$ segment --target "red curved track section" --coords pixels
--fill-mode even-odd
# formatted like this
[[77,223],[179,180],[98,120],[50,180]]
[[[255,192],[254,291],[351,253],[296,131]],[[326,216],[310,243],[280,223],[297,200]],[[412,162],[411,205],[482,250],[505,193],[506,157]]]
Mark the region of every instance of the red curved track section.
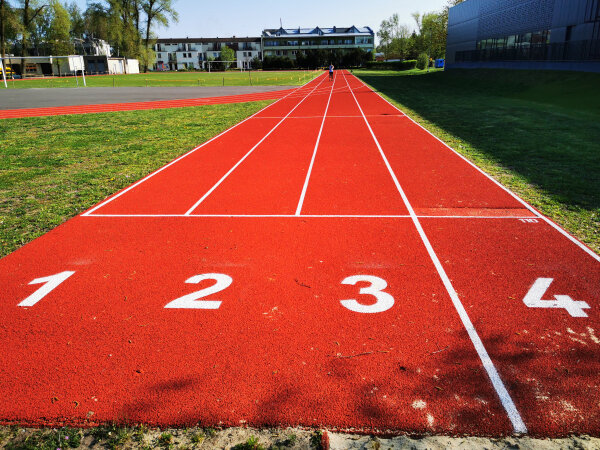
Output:
[[82,114],[123,111],[157,109],[177,108],[203,105],[236,103],[265,100],[278,99],[284,97],[295,90],[282,90],[270,92],[215,97],[211,97],[192,99],[183,99],[137,102],[104,104],[32,108],[0,110],[0,119],[49,116],[76,114]]
[[0,340],[4,348],[0,368],[0,422],[54,425],[108,422],[141,422],[159,425],[299,425],[381,432],[505,435],[517,432],[557,437],[573,433],[600,435],[600,258],[416,124],[349,73],[337,72],[333,82],[322,76],[0,261]]

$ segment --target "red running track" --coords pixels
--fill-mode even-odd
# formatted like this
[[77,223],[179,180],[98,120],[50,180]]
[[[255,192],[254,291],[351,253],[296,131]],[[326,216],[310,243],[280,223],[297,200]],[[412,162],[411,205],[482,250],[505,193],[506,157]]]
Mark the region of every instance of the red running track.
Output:
[[209,97],[193,99],[181,99],[138,102],[84,105],[32,108],[0,110],[0,119],[49,116],[76,114],[82,114],[137,110],[160,109],[176,108],[216,104],[224,104],[276,99],[284,97],[294,91],[286,89],[277,91],[216,97]]
[[4,352],[0,368],[0,422],[27,424],[90,424],[113,421],[171,425],[300,425],[379,432],[503,435],[517,433],[556,437],[573,433],[600,435],[600,258],[401,113],[348,72],[337,72],[334,83],[319,77],[227,131],[0,261],[0,337]]

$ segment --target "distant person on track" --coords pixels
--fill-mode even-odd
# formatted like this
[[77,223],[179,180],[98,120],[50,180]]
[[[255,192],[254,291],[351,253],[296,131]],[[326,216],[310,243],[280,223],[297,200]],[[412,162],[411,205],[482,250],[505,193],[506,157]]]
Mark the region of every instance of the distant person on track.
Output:
[[329,69],[329,79],[332,80],[333,80],[334,65],[332,64],[330,64]]

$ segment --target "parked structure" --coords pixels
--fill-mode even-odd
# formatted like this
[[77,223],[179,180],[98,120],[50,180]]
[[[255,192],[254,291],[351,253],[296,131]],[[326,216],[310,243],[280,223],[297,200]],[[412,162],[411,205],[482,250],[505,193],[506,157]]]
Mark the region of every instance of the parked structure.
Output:
[[260,37],[251,37],[239,38],[234,36],[229,38],[196,38],[174,39],[158,39],[154,47],[157,59],[155,70],[174,70],[197,69],[205,68],[207,61],[220,59],[222,46],[226,46],[234,50],[238,68],[248,68],[253,58],[262,58],[261,43]]
[[600,0],[467,0],[449,9],[446,61],[446,68],[502,68],[575,70],[600,72]]
[[280,56],[295,59],[297,54],[309,50],[337,50],[346,51],[357,48],[361,48],[369,52],[374,52],[374,31],[369,27],[358,28],[354,26],[343,28],[335,26],[331,28],[302,28],[286,29],[282,28],[276,29],[265,29],[262,33],[262,46],[264,56]]

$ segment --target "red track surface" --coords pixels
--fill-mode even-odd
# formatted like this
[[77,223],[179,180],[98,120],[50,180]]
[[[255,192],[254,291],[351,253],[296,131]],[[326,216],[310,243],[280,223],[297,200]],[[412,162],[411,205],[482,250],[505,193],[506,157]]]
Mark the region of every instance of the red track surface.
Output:
[[[306,425],[367,430],[499,435],[525,431],[535,435],[600,434],[600,258],[493,181],[350,75],[339,71],[333,84],[322,76],[233,128],[0,261],[0,338],[5,353],[0,364],[0,421],[41,424],[125,421],[157,424]],[[214,285],[219,280],[217,291],[173,305],[172,301]],[[39,278],[72,271],[53,287]],[[48,291],[33,300],[29,296],[46,285]],[[358,292],[374,283],[376,290]]]
[[216,97],[211,97],[192,99],[183,99],[106,104],[84,105],[18,109],[4,110],[0,110],[0,119],[49,116],[60,115],[97,113],[136,110],[159,109],[175,108],[215,104],[220,104],[235,103],[275,99],[279,99],[290,94],[294,90],[279,90],[279,91]]

